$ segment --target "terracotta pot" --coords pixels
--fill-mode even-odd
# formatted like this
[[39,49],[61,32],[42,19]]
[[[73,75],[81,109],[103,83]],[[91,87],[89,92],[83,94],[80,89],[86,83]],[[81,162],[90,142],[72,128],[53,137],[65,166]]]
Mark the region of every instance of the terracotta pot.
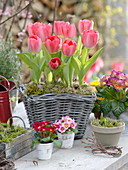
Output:
[[121,136],[121,132],[125,129],[125,124],[119,127],[112,127],[106,128],[108,127],[102,127],[96,126],[91,124],[91,127],[95,135],[97,143],[105,145],[109,145],[116,146],[118,144],[120,136]]
[[42,160],[46,160],[51,158],[53,149],[53,143],[45,143],[43,144],[37,144],[37,153],[38,159]]
[[61,148],[66,148],[64,149],[68,148],[66,149],[74,147],[73,146],[74,140],[75,134],[76,133],[71,132],[73,133],[64,134],[58,133],[58,140],[62,141],[62,144]]

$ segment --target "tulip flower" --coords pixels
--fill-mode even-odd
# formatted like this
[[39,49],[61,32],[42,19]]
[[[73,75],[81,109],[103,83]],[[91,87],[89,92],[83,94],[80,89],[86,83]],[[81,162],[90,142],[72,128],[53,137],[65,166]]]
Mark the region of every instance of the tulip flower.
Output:
[[33,35],[29,37],[28,40],[28,48],[29,48],[31,52],[37,53],[41,51],[42,47],[42,43],[41,39],[37,36],[35,35]]
[[57,52],[58,52],[58,51],[60,47],[60,38],[56,36],[49,36],[51,37],[47,37],[45,40],[45,47],[47,48],[48,52],[52,53]]
[[52,58],[49,62],[49,67],[53,70],[57,69],[61,63],[61,60],[60,59],[56,57],[57,58]]
[[86,20],[80,20],[78,23],[78,29],[80,33],[82,33],[86,30],[92,30],[93,28],[94,22],[89,20],[88,20],[84,19]]
[[54,21],[54,33],[57,35],[62,35],[62,28],[65,23],[64,21]]
[[98,42],[99,36],[99,35],[98,31],[90,30],[86,31],[85,30],[82,36],[82,41],[83,45],[87,48],[90,48],[95,47]]
[[63,54],[65,54],[67,56],[72,56],[76,50],[76,46],[77,46],[76,42],[72,40],[65,40],[63,44],[62,45],[62,50]]
[[69,22],[59,21],[55,21],[54,24],[54,30],[55,34],[60,35],[61,35],[66,38],[74,38],[76,35],[76,29],[75,24],[70,24]]
[[31,23],[27,25],[28,34],[31,36],[32,35],[36,35],[41,38],[42,42],[44,42],[46,38],[47,37],[51,36],[52,32],[52,25],[50,24],[45,24],[38,22],[37,22],[33,24]]

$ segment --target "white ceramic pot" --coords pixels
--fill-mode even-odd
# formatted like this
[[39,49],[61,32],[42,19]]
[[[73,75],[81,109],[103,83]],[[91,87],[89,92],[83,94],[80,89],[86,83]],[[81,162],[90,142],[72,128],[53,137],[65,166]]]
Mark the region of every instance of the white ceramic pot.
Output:
[[104,127],[99,127],[91,124],[91,127],[95,135],[97,143],[105,145],[111,145],[116,146],[118,144],[121,134],[121,133],[125,128],[125,124],[121,126],[117,127],[108,127],[110,128]]
[[62,144],[61,148],[72,148],[73,146],[75,134],[73,131],[72,133],[64,134],[58,133],[58,138],[61,142],[62,140]]
[[37,147],[37,153],[38,159],[42,160],[46,160],[51,158],[53,149],[53,143],[48,143],[44,144],[38,144]]

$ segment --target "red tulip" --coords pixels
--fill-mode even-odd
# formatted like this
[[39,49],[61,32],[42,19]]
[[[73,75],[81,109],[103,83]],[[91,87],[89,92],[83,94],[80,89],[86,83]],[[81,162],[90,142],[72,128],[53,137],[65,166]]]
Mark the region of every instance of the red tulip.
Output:
[[61,35],[66,38],[74,38],[76,35],[76,28],[74,24],[70,24],[69,22],[59,21],[55,21],[54,24],[54,30],[55,34],[60,35]]
[[33,24],[31,23],[27,25],[28,34],[31,36],[32,35],[36,35],[41,38],[41,39],[44,43],[46,37],[47,37],[51,36],[52,32],[52,25],[50,24],[45,24],[38,22],[37,22]]
[[85,20],[87,19],[83,20],[79,20],[78,25],[78,29],[80,33],[82,33],[86,30],[92,30],[93,28],[94,22],[89,20]]
[[37,36],[35,35],[33,35],[29,37],[28,40],[28,47],[30,50],[31,51],[35,53],[37,53],[41,51],[42,47],[42,43],[41,39]]
[[60,47],[60,38],[56,36],[49,36],[51,37],[47,37],[45,40],[45,45],[47,49],[50,53],[53,53],[58,51]]
[[55,57],[57,58],[52,58],[49,62],[49,67],[53,70],[57,69],[61,63],[61,62],[60,58],[59,58]]
[[92,47],[96,46],[96,45],[98,42],[99,37],[99,33],[97,31],[91,30],[87,30],[89,31],[84,31],[83,35],[82,36],[82,42],[84,46],[88,48],[92,48]]
[[63,54],[65,54],[67,56],[72,56],[76,50],[76,46],[77,46],[76,42],[72,40],[65,40],[63,44],[62,45],[62,50]]

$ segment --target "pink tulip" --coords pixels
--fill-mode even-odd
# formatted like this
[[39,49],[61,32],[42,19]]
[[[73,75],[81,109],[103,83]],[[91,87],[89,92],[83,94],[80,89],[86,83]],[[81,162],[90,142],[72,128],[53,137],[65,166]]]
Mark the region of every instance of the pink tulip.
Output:
[[57,35],[62,35],[62,28],[65,23],[64,21],[54,21],[54,33]]
[[55,34],[60,35],[61,35],[66,38],[74,38],[76,35],[76,28],[74,24],[70,24],[69,22],[59,21],[55,21],[54,24],[54,30]]
[[112,69],[118,71],[123,71],[124,67],[124,63],[122,62],[113,62],[112,65]]
[[89,20],[85,20],[87,19],[83,20],[79,20],[78,25],[78,29],[80,33],[82,33],[86,30],[92,30],[93,28],[94,22]]
[[50,53],[53,53],[58,51],[60,47],[60,38],[56,36],[49,36],[51,37],[47,37],[45,40],[45,45],[47,49]]
[[31,36],[32,35],[36,35],[41,38],[42,42],[44,42],[46,37],[47,37],[51,36],[52,32],[52,25],[50,24],[45,24],[38,22],[37,22],[33,24],[31,23],[27,25],[28,34]]
[[60,58],[59,58],[55,57],[57,58],[52,58],[49,62],[49,67],[53,70],[57,69],[61,63],[61,62]]
[[28,48],[29,48],[31,52],[37,53],[41,51],[42,47],[42,43],[41,39],[37,36],[35,35],[33,35],[29,37],[28,40]]
[[82,36],[82,42],[85,47],[90,48],[95,47],[98,42],[99,36],[99,35],[98,31],[90,30],[86,31],[85,30]]
[[76,46],[77,46],[76,42],[72,40],[65,40],[63,44],[62,45],[62,50],[63,54],[65,54],[67,56],[72,56],[76,50]]

